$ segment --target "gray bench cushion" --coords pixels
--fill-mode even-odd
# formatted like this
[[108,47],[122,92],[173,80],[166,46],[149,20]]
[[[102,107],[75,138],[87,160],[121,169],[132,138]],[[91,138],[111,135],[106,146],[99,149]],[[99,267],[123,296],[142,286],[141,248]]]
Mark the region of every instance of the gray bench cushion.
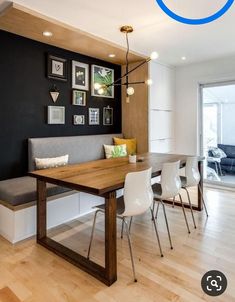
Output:
[[[5,201],[14,206],[25,204],[29,202],[37,200],[36,199],[36,180],[33,178],[29,177],[25,176],[27,177],[23,177],[5,180],[4,181],[0,181],[0,200]],[[50,184],[47,184],[47,196],[51,196],[70,191],[69,189]]]
[[29,171],[35,170],[35,158],[42,158],[55,157],[64,155],[69,154],[69,164],[72,164],[90,161],[104,158],[104,151],[103,144],[109,145],[113,145],[113,137],[123,137],[123,134],[106,134],[104,135],[98,135],[63,137],[35,138],[30,138],[28,141],[28,167]]

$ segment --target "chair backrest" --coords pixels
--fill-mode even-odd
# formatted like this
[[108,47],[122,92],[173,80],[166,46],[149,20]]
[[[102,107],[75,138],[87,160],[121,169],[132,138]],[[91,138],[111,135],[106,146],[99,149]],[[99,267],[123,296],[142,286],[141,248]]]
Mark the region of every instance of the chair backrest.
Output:
[[200,174],[198,168],[198,161],[197,157],[188,157],[186,163],[185,171],[186,181],[186,185],[189,186],[195,186],[199,184],[200,180]]
[[181,182],[179,174],[180,162],[181,161],[176,161],[178,162],[174,162],[164,163],[163,166],[161,176],[161,183],[162,193],[161,195],[162,199],[166,199],[174,197],[179,194],[181,187]]
[[152,204],[153,200],[153,193],[151,185],[151,180],[152,168],[142,171],[129,173],[126,175],[124,189],[124,198],[125,210],[122,216],[133,216],[142,214],[147,211]]

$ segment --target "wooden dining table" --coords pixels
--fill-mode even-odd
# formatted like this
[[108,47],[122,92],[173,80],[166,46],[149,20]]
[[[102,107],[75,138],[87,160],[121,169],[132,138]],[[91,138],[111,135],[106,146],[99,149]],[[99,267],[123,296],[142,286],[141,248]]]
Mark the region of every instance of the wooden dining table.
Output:
[[[120,189],[124,187],[125,177],[129,172],[134,172],[144,170],[152,167],[152,177],[156,177],[161,174],[163,163],[181,160],[181,167],[185,166],[187,155],[148,153],[147,153],[137,156],[143,160],[134,164],[130,164],[127,157],[98,160],[89,162],[30,172],[29,175],[37,179],[37,243],[43,246],[98,279],[110,287],[117,279],[116,219],[116,190]],[[105,263],[104,267],[90,260],[47,236],[47,195],[46,184],[49,183],[98,196],[105,197]],[[198,189],[198,198],[197,205],[193,207],[200,212],[202,209],[202,203],[200,191]],[[202,178],[203,158],[198,157],[199,170]],[[201,188],[203,188],[203,181],[201,181]]]

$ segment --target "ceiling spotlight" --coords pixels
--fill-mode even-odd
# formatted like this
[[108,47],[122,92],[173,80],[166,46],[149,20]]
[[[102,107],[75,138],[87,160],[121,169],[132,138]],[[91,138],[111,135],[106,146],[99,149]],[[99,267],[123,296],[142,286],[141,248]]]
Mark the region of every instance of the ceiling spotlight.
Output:
[[152,79],[148,79],[146,82],[147,85],[151,86],[153,84],[153,80]]
[[185,58],[187,57],[183,56],[180,58],[184,61],[187,59]]
[[107,55],[111,58],[113,58],[117,56],[114,54],[111,54]]
[[43,36],[48,37],[54,36],[53,35],[53,33],[49,31],[44,31],[43,34]]
[[159,57],[158,53],[154,51],[155,52],[152,52],[150,56],[151,60],[155,60]]

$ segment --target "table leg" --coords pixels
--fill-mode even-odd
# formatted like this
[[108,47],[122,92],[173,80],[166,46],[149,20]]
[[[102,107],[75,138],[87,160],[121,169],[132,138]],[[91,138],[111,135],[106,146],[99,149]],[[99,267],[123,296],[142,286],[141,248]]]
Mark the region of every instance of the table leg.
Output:
[[46,205],[47,207],[46,201],[47,197],[46,186],[46,182],[39,180],[37,180],[37,241],[38,241],[43,238],[46,237],[47,232],[46,217]]
[[202,211],[203,207],[202,206],[202,202],[203,186],[203,161],[199,162],[198,163],[198,168],[200,175],[200,180],[199,185],[201,189],[201,191],[198,186],[198,203],[197,210]]
[[116,192],[114,191],[115,192],[110,192],[105,198],[105,264],[106,280],[108,280],[109,284],[110,285],[116,281],[117,279],[117,249],[116,226]]

